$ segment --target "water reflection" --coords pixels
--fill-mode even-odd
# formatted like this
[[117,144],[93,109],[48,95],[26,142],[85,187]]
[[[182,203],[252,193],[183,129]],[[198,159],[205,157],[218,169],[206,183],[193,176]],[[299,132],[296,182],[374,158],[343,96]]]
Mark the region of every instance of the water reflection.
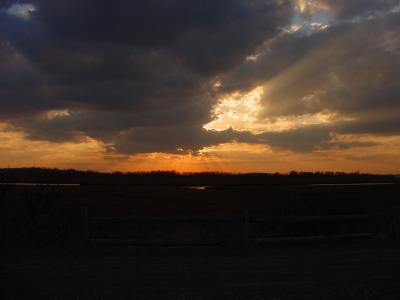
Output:
[[72,186],[70,187],[80,186],[80,184],[62,184],[44,183],[0,183],[0,185],[4,185],[21,186]]
[[188,188],[190,189],[203,191],[207,189],[209,187],[207,186],[189,186]]
[[308,186],[369,186],[386,185],[393,185],[397,183],[390,182],[386,182],[384,183],[331,183],[313,184],[308,184]]

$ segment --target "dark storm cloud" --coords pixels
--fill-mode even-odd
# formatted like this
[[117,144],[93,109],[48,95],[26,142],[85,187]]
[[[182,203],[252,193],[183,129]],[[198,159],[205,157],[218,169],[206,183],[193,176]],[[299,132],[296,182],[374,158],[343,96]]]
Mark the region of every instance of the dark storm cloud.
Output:
[[48,0],[41,0],[38,5],[40,6],[40,16],[48,26],[48,32],[55,36],[69,37],[75,40],[118,43],[120,42],[151,46],[166,45],[172,43],[186,31],[198,28],[205,30],[217,30],[225,24],[228,19],[233,17],[243,9],[245,14],[251,8],[242,1],[234,0],[210,0],[198,1],[170,0],[124,1],[94,0],[77,1],[63,0],[56,1]]
[[0,9],[5,9],[9,7],[13,2],[16,2],[12,0],[0,0]]
[[31,63],[22,55],[16,51],[7,41],[0,40],[0,103],[1,107],[0,112],[0,120],[22,116],[26,114],[38,113],[47,109],[50,105],[54,108],[62,106],[57,102],[52,103],[52,99],[49,91],[46,87],[45,81],[40,71],[33,67]]
[[62,0],[58,1],[40,0],[39,5],[38,17],[46,24],[46,31],[48,35],[57,38],[63,38],[88,43],[128,44],[132,46],[161,49],[178,55],[179,59],[197,71],[208,73],[214,73],[230,67],[267,37],[286,21],[290,14],[288,1],[236,0],[208,0],[198,1],[176,0],[116,1],[94,0],[76,1]]
[[[333,132],[348,133],[399,134],[400,104],[400,87],[397,80],[400,76],[400,13],[393,13],[382,17],[351,23],[343,23],[309,36],[300,36],[292,34],[285,34],[268,43],[259,50],[257,61],[247,61],[222,77],[222,94],[238,90],[250,90],[259,85],[265,87],[262,102],[264,110],[260,117],[261,121],[283,117],[294,117],[308,114],[329,113],[336,115],[339,119],[328,130]],[[281,140],[291,142],[287,133],[276,133],[278,145],[282,144]],[[318,133],[310,133],[310,137],[299,135],[304,141],[311,140],[315,136],[315,146],[318,146]],[[308,148],[299,146],[299,150]]]
[[[340,134],[342,125],[337,126],[329,125],[311,125],[295,129],[291,129],[279,132],[272,132],[253,135],[251,139],[243,137],[243,141],[246,142],[262,144],[268,144],[274,148],[281,149],[290,150],[294,152],[306,153],[321,149],[345,149],[365,147],[370,147],[379,145],[379,143],[372,141],[348,141],[335,139],[335,134],[338,133]],[[355,128],[351,132],[356,134],[359,133],[364,133],[364,131],[358,133]],[[346,127],[345,133],[349,133],[348,123]],[[381,129],[377,131],[380,135],[382,133]]]
[[280,148],[287,149],[298,152],[307,152],[312,151],[315,147],[327,142],[330,138],[329,136],[330,132],[329,128],[323,126],[315,125],[317,126],[312,126],[280,132],[275,132],[258,135],[261,139],[265,139],[265,142],[275,147]]
[[213,131],[209,132],[203,129],[196,127],[163,128],[155,127],[157,128],[131,129],[121,133],[115,140],[115,151],[122,153],[133,153],[156,152],[185,153],[188,151],[195,153],[203,147],[211,146],[233,141],[252,143],[259,143],[258,137],[257,137],[248,132],[237,132],[231,129],[223,131]]
[[[310,93],[317,87],[324,84],[329,84],[328,88],[334,88],[338,86],[327,81],[338,79],[350,84],[368,84],[369,80],[374,80],[376,84],[383,83],[388,87],[395,82],[390,75],[395,75],[398,70],[398,53],[395,49],[399,47],[400,30],[399,14],[392,14],[386,18],[375,19],[358,23],[346,23],[337,25],[309,36],[300,36],[288,34],[282,35],[260,49],[256,61],[247,61],[222,77],[224,83],[222,92],[227,92],[235,90],[245,90],[266,83],[266,94],[281,93],[283,97],[297,98]],[[279,105],[286,101],[278,101],[268,104]],[[370,70],[375,70],[375,72],[365,72]],[[353,105],[352,100],[347,105]]]
[[[146,51],[169,52],[179,55],[179,60],[185,60],[207,71],[207,67],[218,72],[215,63],[223,67],[228,67],[248,51],[271,34],[286,21],[290,14],[289,5],[282,1],[270,1],[254,0],[250,1],[236,0],[209,0],[201,1],[173,0],[121,1],[117,2],[88,0],[82,1],[75,1],[63,0],[58,1],[42,0],[36,3],[38,9],[31,23],[43,25],[44,36],[40,42],[45,43],[43,51],[49,50],[54,51],[60,48],[66,52],[71,51],[75,53],[85,47],[92,47],[97,48],[117,45],[129,47],[121,50],[131,49],[135,47],[145,47]],[[218,51],[211,56],[210,51]]]
[[[399,47],[399,17],[394,14],[384,18],[334,25],[330,29],[308,36],[282,34],[280,29],[290,21],[292,9],[289,0],[209,0],[199,1],[177,0],[105,1],[38,0],[30,2],[38,9],[27,19],[9,14],[5,8],[10,7],[11,1],[0,1],[0,121],[8,122],[24,130],[29,139],[59,142],[80,140],[88,136],[108,144],[117,152],[126,153],[197,151],[203,147],[233,141],[266,144],[295,151],[310,151],[329,142],[331,132],[346,133],[369,133],[398,132],[394,121],[399,115],[399,87],[396,81],[400,74]],[[254,134],[229,130],[209,133],[201,127],[211,120],[210,112],[218,97],[232,91],[248,91],[259,85],[265,85],[264,110],[260,115],[261,119],[317,113],[328,111],[352,120],[339,122],[329,127],[313,126],[281,132]],[[390,8],[394,1],[322,1],[339,18],[348,18]],[[217,77],[224,83],[217,93],[210,88]],[[246,56],[259,53],[257,61],[246,60]],[[391,119],[382,117],[390,111]]]
[[[204,145],[232,140],[234,134],[218,134],[204,132],[201,128],[210,118],[210,109],[216,100],[210,92],[209,87],[216,75],[230,69],[239,63],[261,43],[275,34],[290,18],[290,1],[240,0],[221,0],[189,1],[185,0],[101,1],[38,0],[30,2],[37,8],[28,19],[9,13],[4,8],[0,13],[1,68],[0,77],[6,79],[0,83],[1,119],[23,129],[30,139],[60,141],[79,140],[87,135],[107,143],[116,143],[116,149],[128,149],[133,153],[152,151],[174,151],[178,148],[198,150]],[[11,3],[2,1],[2,7],[11,7]],[[62,111],[60,115],[51,115],[53,110]],[[145,138],[148,147],[139,141]]]

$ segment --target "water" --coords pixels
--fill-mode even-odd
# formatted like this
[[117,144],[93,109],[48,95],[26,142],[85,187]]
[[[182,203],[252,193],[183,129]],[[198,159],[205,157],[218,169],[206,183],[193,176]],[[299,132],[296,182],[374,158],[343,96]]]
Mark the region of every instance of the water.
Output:
[[393,185],[397,183],[391,182],[385,182],[383,183],[331,183],[313,184],[307,184],[307,186],[371,186],[388,185]]
[[[359,186],[371,186],[390,185],[394,185],[397,183],[391,182],[376,183],[370,182],[366,182],[368,183],[328,183],[310,184],[306,184],[303,186]],[[16,182],[10,183],[4,183],[0,182],[0,185],[24,186],[52,186],[73,187],[77,187],[81,186],[81,184],[75,183],[64,183],[66,184],[60,183],[20,183]],[[214,186],[202,186],[198,185],[200,186],[187,186],[188,189],[191,189],[201,191],[207,190],[209,188],[216,187]]]
[[[325,186],[329,187],[330,186],[334,187],[335,186],[379,186],[390,185],[394,185],[397,183],[391,182],[387,182],[377,183],[371,182],[367,182],[365,183],[330,183],[310,184],[305,184],[302,186],[314,187],[312,186],[316,187],[321,186],[321,187]],[[203,191],[207,190],[209,188],[218,187],[216,186],[210,185],[212,186],[187,186],[188,189]],[[266,186],[269,184],[265,185]],[[259,185],[262,186],[264,185]]]
[[209,186],[188,186],[189,189],[197,190],[202,191],[206,190]]
[[44,183],[0,183],[0,185],[4,185],[21,186],[64,186],[73,187],[80,186],[80,184],[62,184]]

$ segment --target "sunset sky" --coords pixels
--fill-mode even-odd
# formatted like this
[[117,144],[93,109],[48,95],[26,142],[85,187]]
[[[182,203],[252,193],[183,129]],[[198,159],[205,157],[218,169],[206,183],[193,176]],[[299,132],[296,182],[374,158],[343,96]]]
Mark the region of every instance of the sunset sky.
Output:
[[140,171],[157,170],[247,172],[331,171],[386,173],[400,173],[400,0],[142,0],[126,1],[86,0],[0,0],[0,167],[48,167],[86,169],[105,171]]

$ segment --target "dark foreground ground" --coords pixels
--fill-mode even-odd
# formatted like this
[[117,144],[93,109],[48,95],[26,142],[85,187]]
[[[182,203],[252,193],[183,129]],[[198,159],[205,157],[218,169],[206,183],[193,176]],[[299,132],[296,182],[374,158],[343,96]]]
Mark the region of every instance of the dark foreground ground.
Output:
[[2,249],[0,261],[0,299],[137,299],[400,299],[400,247],[392,242],[368,240],[369,241],[347,241],[332,243],[279,245],[244,248],[211,247],[164,247],[105,247],[37,249]]
[[[185,185],[141,185],[85,184],[78,186],[40,186],[0,185],[0,300],[43,299],[47,300],[189,299],[400,299],[400,246],[389,237],[399,235],[398,224],[400,185],[397,181],[392,184],[363,184],[314,184],[311,180],[309,184],[217,185],[197,190]],[[139,218],[137,217],[229,218],[242,220],[235,223],[181,223],[93,223],[93,220],[104,218]],[[327,237],[359,233],[374,233],[370,239],[304,243],[253,245],[262,238],[322,236]],[[177,247],[145,246],[146,241],[180,241],[191,240],[220,241],[220,246]],[[253,218],[300,216],[322,217],[311,222],[267,223],[252,223]],[[93,242],[100,239],[139,241],[142,246],[100,245]],[[368,220],[332,221],[329,216],[378,215]],[[249,247],[230,241],[250,241]]]

